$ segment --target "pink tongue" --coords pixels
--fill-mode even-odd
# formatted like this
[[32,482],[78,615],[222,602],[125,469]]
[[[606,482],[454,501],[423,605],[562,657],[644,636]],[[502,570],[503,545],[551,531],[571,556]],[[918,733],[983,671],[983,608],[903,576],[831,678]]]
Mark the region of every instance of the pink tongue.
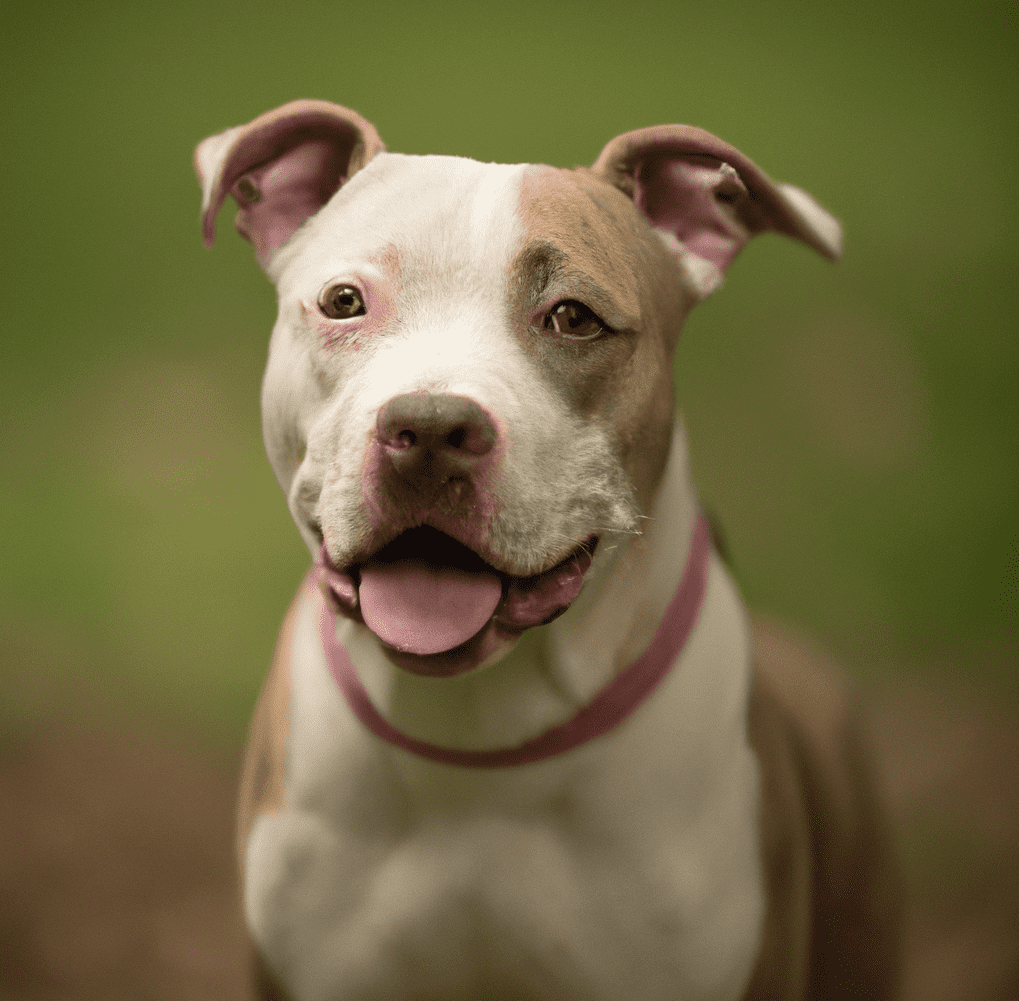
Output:
[[361,613],[367,627],[387,644],[401,651],[419,655],[430,655],[450,650],[474,636],[492,616],[502,597],[501,581],[494,573],[437,566],[415,558],[388,563],[370,564],[362,567],[359,594]]

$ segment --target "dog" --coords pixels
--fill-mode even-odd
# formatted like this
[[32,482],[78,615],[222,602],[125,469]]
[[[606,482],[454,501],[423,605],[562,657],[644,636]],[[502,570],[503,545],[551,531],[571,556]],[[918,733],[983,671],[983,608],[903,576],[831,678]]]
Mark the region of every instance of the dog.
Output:
[[724,999],[891,998],[896,983],[896,877],[881,814],[848,696],[833,679],[754,666],[747,615],[691,488],[683,426],[673,407],[672,354],[688,311],[720,286],[728,265],[754,234],[777,231],[834,260],[842,249],[840,224],[801,189],[773,182],[742,153],[701,129],[668,124],[615,137],[590,168],[484,164],[460,157],[390,154],[368,120],[331,102],[299,100],[203,141],[195,152],[206,244],[228,193],[238,202],[237,226],[279,294],[261,397],[267,455],[315,562],[287,614],[253,724],[242,779],[238,841],[245,916],[254,946],[259,997],[306,1001]]

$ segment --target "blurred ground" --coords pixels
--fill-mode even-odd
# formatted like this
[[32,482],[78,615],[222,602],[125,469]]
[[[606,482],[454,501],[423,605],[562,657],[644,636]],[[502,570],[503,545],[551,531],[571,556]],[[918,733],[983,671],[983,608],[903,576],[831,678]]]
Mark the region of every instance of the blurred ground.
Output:
[[[0,1000],[7,1001],[236,1001],[246,998],[244,943],[236,900],[232,846],[233,803],[238,761],[232,754],[200,750],[165,735],[54,720],[8,742],[0,752]],[[947,684],[937,691],[917,682],[900,680],[865,689],[868,713],[881,776],[891,807],[910,892],[906,1001],[1012,1001],[1019,996],[1019,730],[1014,708]],[[818,658],[808,643],[775,625],[758,626],[758,656]]]

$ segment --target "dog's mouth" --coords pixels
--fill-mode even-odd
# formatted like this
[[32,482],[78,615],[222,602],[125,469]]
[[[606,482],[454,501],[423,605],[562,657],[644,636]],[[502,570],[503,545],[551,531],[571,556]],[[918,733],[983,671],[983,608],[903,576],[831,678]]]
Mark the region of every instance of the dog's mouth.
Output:
[[324,589],[334,610],[367,626],[385,645],[389,658],[417,674],[449,676],[475,668],[530,627],[546,624],[565,612],[578,596],[598,542],[598,535],[591,535],[562,560],[543,572],[525,578],[500,572],[464,544],[427,525],[405,531],[365,561],[344,571],[333,566],[323,544],[317,561]]

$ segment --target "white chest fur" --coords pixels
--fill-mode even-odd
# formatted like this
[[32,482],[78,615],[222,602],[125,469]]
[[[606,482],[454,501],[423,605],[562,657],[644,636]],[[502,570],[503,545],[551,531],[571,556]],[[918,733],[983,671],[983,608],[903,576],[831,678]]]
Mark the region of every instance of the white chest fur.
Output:
[[294,635],[293,682],[285,809],[259,818],[249,840],[245,890],[248,924],[272,966],[283,974],[296,1001],[445,998],[596,999],[643,998],[738,999],[753,964],[763,910],[757,826],[757,769],[743,730],[750,663],[739,601],[724,568],[713,557],[702,615],[679,661],[654,698],[618,729],[564,756],[515,769],[455,769],[426,761],[382,743],[354,720],[327,668],[316,631],[317,596],[308,592]]

